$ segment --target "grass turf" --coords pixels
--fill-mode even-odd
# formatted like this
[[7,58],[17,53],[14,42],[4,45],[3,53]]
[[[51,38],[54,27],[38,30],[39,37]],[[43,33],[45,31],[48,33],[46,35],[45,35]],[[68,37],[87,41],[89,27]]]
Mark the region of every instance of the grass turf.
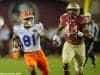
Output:
[[[0,75],[29,75],[29,73],[26,68],[25,63],[24,65],[23,59],[14,60],[7,58],[0,58]],[[63,70],[61,61],[61,57],[57,55],[50,55],[49,57],[48,55],[49,65],[49,75],[63,75]],[[99,73],[100,73],[99,69],[100,71],[100,57],[98,56],[97,55],[96,64],[97,64],[95,70],[92,66],[90,61],[90,59],[86,65],[85,69],[84,70],[84,75],[100,75]],[[74,72],[73,65],[71,65],[71,70],[70,70],[72,74],[73,75],[74,75]],[[37,74],[38,75],[40,75],[40,71],[38,69]]]

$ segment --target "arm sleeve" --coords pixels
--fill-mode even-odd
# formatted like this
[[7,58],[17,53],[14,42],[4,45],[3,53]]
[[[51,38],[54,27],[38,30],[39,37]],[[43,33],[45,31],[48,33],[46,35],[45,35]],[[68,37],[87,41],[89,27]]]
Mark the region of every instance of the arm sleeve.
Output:
[[18,27],[17,26],[13,26],[13,32],[16,33],[18,29]]
[[94,22],[95,28],[94,38],[95,37],[94,39],[98,39],[99,33],[99,28],[97,24],[95,23]]
[[45,34],[44,33],[44,28],[42,23],[40,22],[38,25],[38,33],[41,35]]
[[67,22],[67,20],[66,16],[62,15],[61,17],[60,15],[59,24],[61,26],[65,26]]
[[13,36],[11,40],[11,48],[13,51],[17,49],[20,49],[21,44],[19,38],[19,37],[14,34],[13,35]]
[[16,35],[16,34],[18,30],[18,26],[13,26],[12,32],[13,30],[11,37],[11,46],[10,46],[13,51],[17,49],[15,48],[19,48],[19,40],[17,39],[19,39]]

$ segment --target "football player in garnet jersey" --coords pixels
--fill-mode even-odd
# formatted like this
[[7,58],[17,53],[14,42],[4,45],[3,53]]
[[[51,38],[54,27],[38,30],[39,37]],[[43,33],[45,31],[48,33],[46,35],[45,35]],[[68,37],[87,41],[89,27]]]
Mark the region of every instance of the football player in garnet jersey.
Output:
[[[48,64],[47,59],[41,47],[40,42],[40,36],[44,35],[43,34],[44,29],[42,23],[39,22],[37,23],[34,22],[35,15],[32,13],[34,12],[30,6],[29,7],[27,3],[23,3],[19,5],[18,12],[19,12],[18,14],[19,22],[18,24],[13,26],[13,32],[14,34],[12,40],[13,41],[12,44],[13,48],[12,46],[12,55],[15,51],[15,56],[17,51],[18,52],[20,49],[20,45],[21,47],[21,51],[22,49],[24,53],[24,57],[25,63],[27,67],[31,73],[31,75],[36,75],[35,70],[35,69],[37,65],[40,70],[41,70],[42,74],[43,75],[48,75]],[[17,36],[18,40],[16,38]]]
[[[63,29],[64,29],[64,33],[65,41],[62,52],[62,59],[64,71],[64,75],[70,75],[69,69],[69,65],[72,61],[73,59],[75,66],[76,75],[83,75],[83,65],[85,58],[85,44],[83,38],[84,35],[85,37],[85,30],[86,32],[85,25],[85,19],[84,17],[80,15],[80,8],[79,4],[75,3],[69,3],[67,7],[66,6],[66,11],[68,11],[61,16],[60,17],[60,23],[57,31],[56,36],[59,35],[60,31]],[[55,39],[54,41],[58,41],[59,44],[59,41]],[[58,40],[58,37],[57,38]]]

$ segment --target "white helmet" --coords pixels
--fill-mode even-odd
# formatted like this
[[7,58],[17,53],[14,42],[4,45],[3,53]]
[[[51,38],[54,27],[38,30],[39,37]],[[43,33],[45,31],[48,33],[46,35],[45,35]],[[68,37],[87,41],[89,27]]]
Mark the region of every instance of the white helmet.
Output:
[[19,5],[19,9],[20,15],[19,16],[23,19],[21,20],[26,20],[27,22],[28,23],[23,25],[26,27],[31,27],[34,20],[33,10],[32,9],[27,3],[22,3],[24,4]]
[[90,23],[92,20],[92,14],[89,12],[88,12],[84,14],[86,23]]
[[80,9],[80,5],[76,3],[69,3],[66,9]]
[[25,18],[33,18],[33,11],[31,7],[29,7],[29,5],[25,3],[24,3],[20,5],[19,8],[20,13],[22,13],[22,17]]
[[90,16],[91,17],[92,16],[90,12],[88,12],[83,15],[85,16]]

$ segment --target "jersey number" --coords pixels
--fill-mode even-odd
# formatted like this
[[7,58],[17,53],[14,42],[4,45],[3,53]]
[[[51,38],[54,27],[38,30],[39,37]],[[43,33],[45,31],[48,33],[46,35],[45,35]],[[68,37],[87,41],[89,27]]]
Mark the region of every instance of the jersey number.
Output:
[[[33,45],[36,45],[36,39],[34,35],[32,35],[32,37],[31,37],[27,35],[26,34],[23,38],[24,44],[26,46],[30,46],[32,44],[31,41],[33,42]],[[32,40],[30,39],[32,38]]]

